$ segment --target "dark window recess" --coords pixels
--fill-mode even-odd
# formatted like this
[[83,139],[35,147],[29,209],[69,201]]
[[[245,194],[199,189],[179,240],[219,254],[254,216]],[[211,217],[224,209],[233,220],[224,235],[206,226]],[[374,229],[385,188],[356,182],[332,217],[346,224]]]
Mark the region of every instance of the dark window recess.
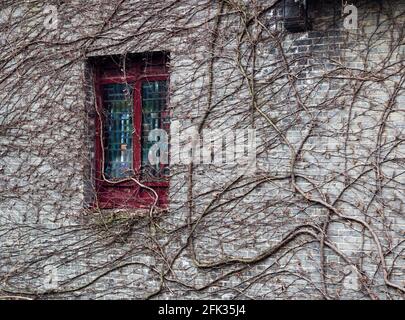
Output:
[[301,32],[310,30],[311,28],[310,22],[308,16],[308,9],[309,3],[308,5],[309,0],[284,0],[283,7],[283,13],[284,27],[287,31],[292,32]]
[[128,208],[147,207],[155,203],[157,193],[158,197],[157,204],[162,207],[166,207],[169,182],[169,166],[165,163],[151,164],[148,157],[149,152],[154,144],[160,141],[150,140],[150,132],[155,129],[163,129],[169,136],[170,128],[170,123],[167,99],[168,93],[168,55],[164,53],[150,53],[146,55],[115,56],[98,58],[91,60],[95,73],[95,84],[97,97],[96,138],[95,144],[96,154],[95,158],[97,199],[95,205],[102,208]]

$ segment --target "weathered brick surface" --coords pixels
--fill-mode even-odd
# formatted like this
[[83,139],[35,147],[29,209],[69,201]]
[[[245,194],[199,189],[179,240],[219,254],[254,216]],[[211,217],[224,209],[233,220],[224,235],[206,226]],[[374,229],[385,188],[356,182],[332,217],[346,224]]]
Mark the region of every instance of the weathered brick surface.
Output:
[[[48,41],[63,44],[31,46],[24,54],[34,58],[20,76],[16,73],[3,81],[1,118],[0,199],[0,292],[48,298],[61,297],[70,299],[97,298],[101,299],[144,298],[155,293],[161,298],[201,298],[316,299],[325,297],[324,282],[331,298],[404,298],[403,293],[385,282],[374,235],[378,237],[386,260],[390,281],[404,288],[404,151],[403,33],[396,26],[404,22],[404,5],[398,0],[381,10],[376,1],[359,1],[359,30],[343,29],[338,1],[319,2],[312,9],[313,30],[294,34],[282,32],[266,33],[256,47],[255,68],[252,72],[251,41],[238,42],[243,25],[237,15],[223,15],[215,37],[217,4],[195,6],[186,0],[170,13],[193,12],[193,19],[186,24],[198,26],[182,33],[171,32],[183,23],[169,14],[155,15],[148,21],[132,19],[121,25],[117,22],[143,7],[141,2],[128,3],[118,10],[123,16],[113,19],[104,37],[74,43],[94,30],[111,11],[107,2],[97,6],[88,5],[82,14],[77,14],[79,4],[74,1],[61,9],[60,32]],[[149,51],[170,51],[170,106],[173,120],[180,120],[184,127],[199,124],[206,111],[213,106],[204,127],[232,133],[236,128],[255,128],[258,142],[257,171],[240,177],[242,166],[227,164],[195,165],[190,189],[189,166],[172,165],[169,211],[155,213],[153,225],[146,211],[111,212],[88,209],[94,198],[94,122],[96,118],[92,71],[87,59],[93,56]],[[338,216],[315,199],[330,203],[340,214],[366,222],[373,230],[373,234],[363,225]],[[277,17],[281,11],[278,7],[261,19],[281,29]],[[291,177],[292,149],[301,151],[294,164],[295,188]],[[321,256],[320,243],[327,220],[326,245]],[[3,77],[14,68],[10,63],[1,69]],[[253,100],[249,80],[253,77],[256,92]],[[143,12],[145,18],[157,9],[152,6]],[[327,273],[322,278],[322,256]],[[296,188],[306,193],[307,200]]]

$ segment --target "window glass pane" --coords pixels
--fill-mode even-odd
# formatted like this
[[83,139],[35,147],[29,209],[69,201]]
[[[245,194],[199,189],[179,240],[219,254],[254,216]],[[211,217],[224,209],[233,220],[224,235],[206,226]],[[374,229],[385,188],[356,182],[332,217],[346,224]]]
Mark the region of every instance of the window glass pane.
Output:
[[132,141],[133,123],[133,91],[130,85],[126,84],[110,84],[102,86],[105,116],[104,131],[104,171],[107,178],[123,178],[133,175],[133,145]]
[[148,136],[151,130],[158,129],[164,129],[168,135],[169,133],[169,117],[166,109],[167,87],[167,81],[149,81],[142,83],[142,143],[141,164],[142,176],[145,180],[162,177],[168,175],[168,164],[159,164],[151,165],[148,159],[148,154],[150,149],[156,142],[148,140]]

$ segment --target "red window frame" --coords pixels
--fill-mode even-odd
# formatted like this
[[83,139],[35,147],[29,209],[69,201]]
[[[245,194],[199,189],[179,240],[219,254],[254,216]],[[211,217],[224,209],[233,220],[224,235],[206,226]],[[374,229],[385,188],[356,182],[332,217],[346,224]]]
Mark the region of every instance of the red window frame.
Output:
[[[130,59],[127,67],[123,73],[122,68],[115,63],[107,59],[96,62],[94,66],[95,76],[96,109],[95,158],[95,175],[96,197],[94,205],[100,208],[145,208],[155,204],[159,207],[166,208],[168,204],[168,197],[169,179],[161,179],[157,181],[142,181],[141,176],[141,157],[142,119],[142,83],[148,81],[167,81],[169,84],[169,74],[167,64],[167,55],[162,54],[150,56],[146,58],[142,56]],[[146,187],[142,186],[131,178],[125,178],[118,180],[110,180],[106,179],[104,174],[103,121],[103,111],[105,107],[103,101],[102,90],[102,86],[106,84],[113,84],[115,83],[127,83],[133,85],[133,133],[132,137],[133,147],[133,160],[134,178]],[[167,100],[165,112],[169,112]],[[158,196],[158,200],[156,203],[156,197],[154,191]],[[153,193],[150,189],[154,189]]]

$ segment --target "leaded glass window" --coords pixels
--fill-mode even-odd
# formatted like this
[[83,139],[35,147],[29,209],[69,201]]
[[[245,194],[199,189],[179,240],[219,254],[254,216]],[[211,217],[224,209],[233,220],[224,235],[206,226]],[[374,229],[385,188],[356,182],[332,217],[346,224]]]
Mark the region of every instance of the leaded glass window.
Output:
[[142,86],[141,90],[142,94],[142,132],[141,155],[141,163],[142,175],[145,180],[162,177],[168,175],[168,165],[166,164],[159,163],[152,165],[148,159],[148,153],[155,141],[149,141],[148,137],[151,130],[156,129],[162,129],[167,131],[169,128],[169,116],[166,108],[167,98],[167,81],[162,81],[148,81],[142,82]]
[[127,84],[107,84],[102,86],[105,118],[104,129],[104,172],[107,178],[113,179],[120,178],[124,178],[133,175],[133,145],[132,141],[133,125],[133,90],[131,86]]
[[95,91],[97,98],[95,120],[95,184],[97,192],[94,205],[101,208],[143,208],[155,205],[166,207],[168,202],[169,178],[168,155],[168,145],[161,149],[162,142],[161,135],[163,134],[166,143],[170,132],[170,124],[166,98],[168,94],[169,76],[169,55],[165,52],[149,52],[140,54],[131,54],[91,58],[91,66],[94,67]]

